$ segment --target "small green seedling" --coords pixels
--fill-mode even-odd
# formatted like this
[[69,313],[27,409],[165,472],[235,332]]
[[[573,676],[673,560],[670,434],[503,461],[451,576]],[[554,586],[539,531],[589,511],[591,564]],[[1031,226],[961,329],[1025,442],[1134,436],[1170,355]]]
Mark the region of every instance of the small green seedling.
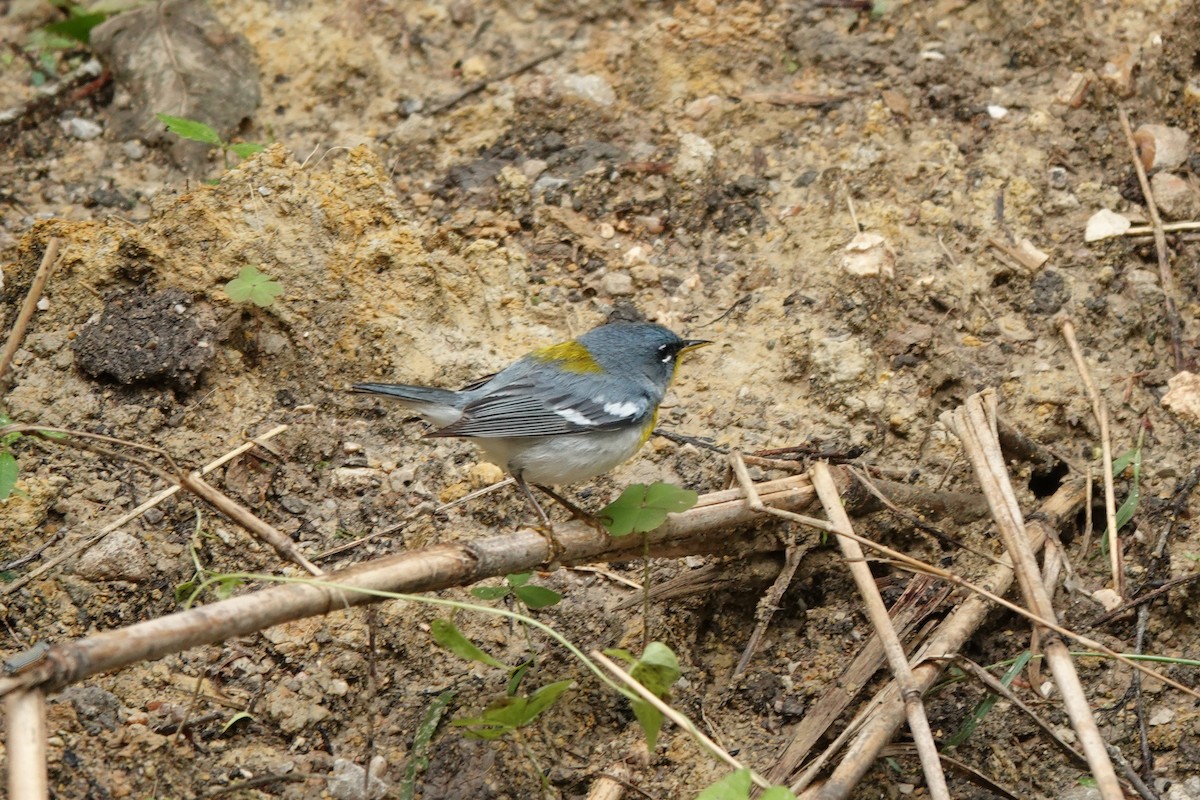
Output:
[[696,492],[665,483],[659,482],[651,485],[635,484],[627,487],[617,499],[600,511],[599,516],[613,537],[620,537],[635,533],[644,533],[654,530],[665,522],[668,514],[686,511],[696,504],[698,497]]
[[[697,796],[696,800],[749,800],[752,781],[751,775],[748,769],[743,768],[735,771],[703,791]],[[796,800],[796,796],[787,787],[775,786],[764,790],[758,797],[762,800]]]
[[456,694],[454,690],[445,690],[438,695],[426,711],[415,734],[404,776],[399,786],[398,800],[413,800],[416,789],[416,781],[419,773],[423,772],[428,768],[430,747],[434,734],[449,704]]
[[226,169],[230,168],[229,154],[232,153],[240,159],[244,159],[263,150],[264,146],[257,143],[232,143],[224,140],[215,129],[205,123],[186,118],[157,113],[156,118],[166,126],[169,131],[185,139],[220,148]]
[[505,585],[493,587],[475,587],[470,590],[471,595],[484,600],[501,600],[511,596],[531,611],[555,605],[562,599],[560,594],[545,587],[530,584],[531,573],[508,574],[505,578]]
[[[656,641],[647,646],[641,658],[636,658],[627,651],[619,649],[605,650],[607,655],[624,661],[631,666],[630,675],[660,700],[665,700],[672,685],[677,681],[681,674],[677,657],[667,645]],[[649,752],[654,753],[663,719],[662,712],[649,702],[642,700],[633,700],[630,705],[646,737]]]
[[[0,436],[0,501],[7,500],[14,490],[19,476],[19,466],[15,456],[11,449],[12,445],[21,437],[21,433],[15,432]],[[11,424],[12,420],[4,414],[0,414],[0,427]]]
[[563,680],[546,685],[527,696],[507,696],[494,702],[479,716],[452,720],[451,725],[463,728],[466,735],[472,738],[492,740],[514,733],[530,724],[547,709],[565,692],[572,687],[574,680]]
[[[965,720],[958,730],[947,739],[942,748],[943,753],[960,745],[967,741],[991,710],[999,698],[995,693],[988,693],[976,706],[971,715]],[[1009,687],[1016,678],[1025,668],[1033,656],[1030,650],[1026,650],[1012,662],[999,682],[1004,686]]]
[[249,302],[260,308],[264,308],[272,305],[276,297],[283,292],[283,287],[274,279],[252,266],[245,266],[236,278],[228,282],[224,288],[226,294],[233,301],[238,303]]
[[431,633],[435,643],[464,659],[480,663],[500,669],[509,670],[510,668],[484,651],[464,636],[451,621],[443,619],[435,619],[431,625]]

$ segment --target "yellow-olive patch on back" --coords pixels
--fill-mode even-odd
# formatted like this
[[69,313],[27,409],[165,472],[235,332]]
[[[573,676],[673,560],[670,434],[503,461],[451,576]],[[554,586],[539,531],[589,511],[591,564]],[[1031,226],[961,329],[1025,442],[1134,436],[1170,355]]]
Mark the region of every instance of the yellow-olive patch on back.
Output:
[[536,351],[531,354],[533,358],[543,363],[554,363],[564,371],[581,374],[596,373],[603,373],[603,369],[594,359],[585,347],[574,341],[570,341],[550,346]]

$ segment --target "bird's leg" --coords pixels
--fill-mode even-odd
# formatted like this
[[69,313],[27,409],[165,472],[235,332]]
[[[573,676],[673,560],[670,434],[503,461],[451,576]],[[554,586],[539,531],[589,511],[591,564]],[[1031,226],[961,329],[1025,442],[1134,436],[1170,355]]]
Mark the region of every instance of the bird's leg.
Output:
[[598,517],[582,509],[566,498],[545,485],[535,484],[535,487],[549,496],[569,511],[577,519],[594,528],[605,536],[609,536],[609,531]]
[[513,476],[519,488],[540,519],[540,525],[536,526],[546,539],[551,551],[551,556],[547,562],[554,562],[565,549],[554,535],[553,526],[546,512],[538,502],[520,473],[514,473]]

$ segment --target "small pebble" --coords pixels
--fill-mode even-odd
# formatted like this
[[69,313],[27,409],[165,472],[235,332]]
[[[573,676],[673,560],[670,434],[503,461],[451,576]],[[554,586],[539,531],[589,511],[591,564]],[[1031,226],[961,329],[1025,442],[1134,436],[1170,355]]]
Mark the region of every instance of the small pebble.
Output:
[[101,125],[93,121],[80,118],[73,118],[61,123],[65,132],[72,137],[82,141],[89,141],[98,137],[103,133],[103,129]]
[[628,274],[622,273],[608,273],[601,279],[601,289],[607,294],[614,297],[621,296],[628,296],[634,294],[633,282],[632,278]]
[[617,99],[614,91],[607,81],[599,75],[590,74],[588,75],[569,75],[562,79],[562,86],[566,92],[579,98],[600,106],[611,106]]
[[126,141],[122,145],[122,149],[127,158],[134,161],[139,161],[145,157],[147,153],[147,148],[138,140],[135,139]]

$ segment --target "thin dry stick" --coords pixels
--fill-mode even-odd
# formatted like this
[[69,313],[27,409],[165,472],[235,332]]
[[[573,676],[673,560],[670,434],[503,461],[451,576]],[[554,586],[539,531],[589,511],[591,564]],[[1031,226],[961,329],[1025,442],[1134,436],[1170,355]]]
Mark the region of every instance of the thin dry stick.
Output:
[[1118,108],[1118,115],[1122,127],[1151,221],[1158,263],[1161,288],[1164,293],[1164,302],[1176,372],[1185,369],[1185,363],[1182,351],[1182,325],[1175,300],[1175,288],[1163,226],[1145,169],[1142,163],[1135,138],[1127,115],[1123,108]]
[[300,566],[314,576],[321,576],[326,573],[306,558],[286,535],[204,481],[200,477],[193,474],[179,475],[180,485],[268,544],[282,557]]
[[[470,584],[488,577],[531,571],[557,554],[562,565],[624,560],[640,557],[644,548],[636,536],[612,540],[583,522],[564,522],[554,527],[562,551],[555,553],[543,533],[528,529],[458,544],[447,544],[379,558],[327,576],[337,587],[312,582],[284,584],[50,647],[43,659],[17,676],[0,677],[0,695],[22,686],[44,685],[54,690],[91,675],[263,629],[270,626],[355,605],[379,601],[379,597],[354,591],[420,592]],[[758,515],[747,508],[740,489],[705,494],[690,511],[671,515],[665,524],[648,534],[651,555],[666,557],[702,554],[746,555],[779,547],[773,538],[730,535],[731,529],[754,522]],[[797,476],[758,485],[763,502],[803,509],[813,502],[813,493],[807,477]]]
[[[690,735],[714,756],[736,770],[748,768],[704,733],[688,718],[661,700],[609,658],[599,651],[593,650],[588,655],[648,703],[652,705],[665,716]],[[753,770],[749,770],[752,781],[761,788],[769,788],[770,784]]]
[[[744,672],[769,627],[770,622],[794,576],[805,551],[796,542],[794,536],[788,536],[785,552],[785,562],[783,568],[776,577],[770,589],[760,601],[756,610],[757,621],[732,675],[735,679]],[[761,504],[741,454],[735,450],[730,456],[731,464],[738,482],[752,504]]]
[[837,539],[866,608],[867,615],[883,644],[886,656],[904,700],[910,729],[914,739],[930,795],[937,800],[949,800],[950,795],[921,697],[921,692],[914,681],[903,645],[892,624],[886,608],[861,548],[856,541],[840,534],[852,527],[827,465],[818,461],[809,472],[814,487],[830,521],[838,526]]
[[[12,582],[0,587],[0,596],[14,592],[63,561],[89,549],[110,533],[122,527],[178,492],[181,487],[177,484],[161,491],[140,505],[105,526],[95,533]],[[198,470],[195,474],[204,475],[222,466],[255,446],[272,438],[287,429],[288,425],[280,425],[256,438],[246,442]]]
[[[1009,478],[996,433],[996,400],[994,391],[988,390],[970,397],[947,419],[961,440],[991,507],[998,530],[1013,561],[1017,579],[1026,602],[1035,615],[1052,624],[1056,619],[1052,601],[1040,580],[1040,573],[1034,552],[1025,536],[1025,522]],[[1086,756],[1093,776],[1104,800],[1123,800],[1124,796],[1068,649],[1061,636],[1047,631],[1045,635],[1045,655],[1063,698],[1063,703]]]
[[622,762],[617,762],[604,773],[600,774],[588,792],[587,800],[622,800],[627,785],[631,776],[631,772],[628,766]]
[[1060,319],[1060,327],[1092,404],[1093,412],[1097,419],[1100,431],[1102,454],[1102,473],[1105,490],[1106,527],[1109,550],[1113,588],[1121,598],[1125,597],[1124,572],[1121,567],[1116,516],[1115,489],[1112,468],[1113,459],[1107,406],[1093,379],[1075,334],[1073,323],[1068,317]]
[[41,262],[5,344],[3,352],[0,356],[0,381],[3,381],[18,348],[23,339],[29,323],[41,298],[45,285],[58,258],[59,240],[52,237],[48,242]]
[[[839,717],[884,662],[883,648],[878,636],[872,636],[858,651],[851,662],[837,677],[808,710],[792,734],[791,740],[776,761],[767,778],[776,783],[786,783],[808,756],[813,747],[825,734],[831,724]],[[915,628],[940,606],[950,593],[950,587],[927,575],[917,575],[909,580],[904,592],[889,611],[895,629],[906,639],[913,635]],[[824,763],[840,748],[840,744],[826,749],[805,773],[815,775],[823,768]],[[857,725],[844,726],[839,738],[848,739]]]
[[12,800],[42,800],[49,797],[46,742],[47,735],[44,692],[38,687],[14,692],[6,697],[5,705],[7,734],[8,796]]
[[[1182,222],[1164,223],[1159,226],[1164,233],[1195,231],[1200,231],[1200,222],[1192,221],[1187,222]],[[1134,237],[1152,235],[1155,231],[1154,226],[1134,226],[1118,235],[1129,237]]]
[[[904,707],[896,685],[893,681],[877,693],[863,712],[857,716],[852,731],[848,729],[790,786],[795,793],[803,792],[822,769],[823,765],[853,732],[854,738],[841,762],[818,790],[804,793],[803,798],[818,796],[824,800],[840,800],[847,797],[877,759],[904,719]],[[927,691],[942,673],[942,658],[955,654],[994,610],[983,593],[970,595],[950,614],[929,639],[921,652],[929,659],[917,665],[912,672],[923,692]],[[1045,540],[1045,530],[1056,526],[1076,512],[1083,492],[1078,486],[1066,485],[1062,487],[1040,507],[1038,518],[1028,526],[1031,546],[1039,548]],[[1007,591],[1014,577],[1010,557],[1005,555],[1002,563],[985,574],[981,582],[1000,595]],[[788,775],[773,772],[771,778],[778,782],[786,779]]]

